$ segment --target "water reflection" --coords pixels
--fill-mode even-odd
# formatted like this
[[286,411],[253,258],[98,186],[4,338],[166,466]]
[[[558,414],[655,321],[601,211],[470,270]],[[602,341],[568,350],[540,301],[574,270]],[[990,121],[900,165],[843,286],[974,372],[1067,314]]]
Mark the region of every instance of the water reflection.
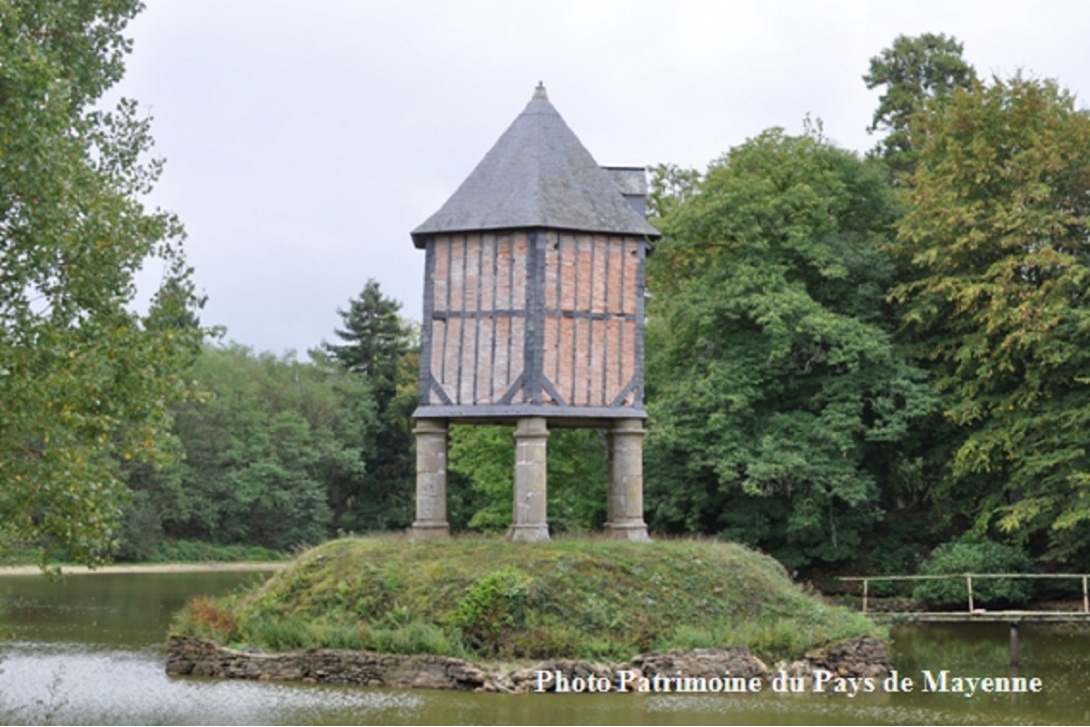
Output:
[[756,724],[971,724],[1036,723],[1033,715],[1008,712],[1000,705],[973,704],[971,708],[932,709],[884,694],[855,700],[809,695],[719,695],[715,696],[647,695],[485,695],[427,691],[400,691],[257,682],[166,678],[158,650],[95,650],[68,643],[17,643],[9,645],[0,676],[0,721],[15,724],[67,723],[136,724],[186,723],[191,724],[642,724],[691,725]]
[[164,672],[161,652],[155,649],[108,651],[88,650],[75,643],[39,644],[15,643],[7,650],[0,679],[0,721],[15,723],[45,723],[158,724],[183,722],[193,724],[310,724],[409,723],[423,701],[413,693],[364,690],[334,689],[262,682],[227,682],[211,680],[169,679]]
[[162,644],[172,616],[189,598],[199,595],[220,595],[250,583],[264,581],[268,573],[202,572],[143,574],[120,573],[76,574],[53,580],[40,575],[0,576],[0,637],[30,641],[66,641],[80,643],[139,647]]
[[926,626],[902,627],[894,630],[893,654],[902,673],[918,675],[922,669],[938,670],[947,669],[954,673],[982,676],[1016,676],[1041,678],[1045,689],[1038,694],[977,695],[971,699],[955,694],[939,694],[927,695],[935,705],[946,709],[965,710],[968,701],[974,710],[981,704],[992,705],[997,709],[1004,708],[1028,722],[1038,721],[1077,724],[1090,724],[1090,633],[1085,624],[1022,624],[1019,628],[1019,667],[1013,670],[1009,665],[1009,627],[1004,624],[930,624]]

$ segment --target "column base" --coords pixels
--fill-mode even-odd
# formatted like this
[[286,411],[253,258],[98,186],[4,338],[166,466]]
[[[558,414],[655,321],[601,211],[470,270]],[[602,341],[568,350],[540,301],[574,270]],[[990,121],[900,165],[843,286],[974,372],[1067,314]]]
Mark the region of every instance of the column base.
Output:
[[441,521],[418,521],[413,523],[410,532],[410,536],[412,540],[428,540],[449,539],[450,535],[449,523]]
[[641,520],[619,523],[607,523],[604,525],[603,532],[607,539],[632,542],[652,542],[647,530],[646,524]]
[[550,542],[551,540],[547,525],[514,525],[508,530],[507,539],[511,542]]

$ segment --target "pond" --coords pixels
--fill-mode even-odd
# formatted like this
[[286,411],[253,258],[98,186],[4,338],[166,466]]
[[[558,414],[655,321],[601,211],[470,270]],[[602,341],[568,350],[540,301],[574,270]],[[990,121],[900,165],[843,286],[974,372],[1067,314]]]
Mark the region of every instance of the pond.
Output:
[[57,582],[38,576],[0,576],[0,723],[207,724],[898,724],[1090,723],[1090,633],[1059,626],[1022,626],[1020,677],[1041,679],[1040,693],[1007,694],[921,693],[925,669],[937,680],[948,669],[948,687],[956,676],[1009,676],[1006,626],[981,625],[902,627],[894,630],[894,663],[900,675],[914,680],[913,693],[813,694],[682,695],[678,694],[541,694],[505,695],[334,687],[315,685],[168,678],[165,673],[162,646],[171,615],[189,596],[225,593],[260,577],[252,573],[72,574]]

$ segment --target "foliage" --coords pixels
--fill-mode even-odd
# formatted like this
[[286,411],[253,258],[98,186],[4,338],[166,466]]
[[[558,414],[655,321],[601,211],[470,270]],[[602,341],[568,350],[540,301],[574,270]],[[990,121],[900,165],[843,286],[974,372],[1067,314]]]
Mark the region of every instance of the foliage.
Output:
[[[942,544],[933,551],[930,558],[919,570],[922,575],[1008,573],[1029,573],[1034,571],[1032,560],[1018,547],[1002,544],[970,534],[955,541]],[[981,605],[1002,604],[1010,606],[1021,606],[1028,602],[1033,594],[1034,589],[1032,580],[988,578],[973,580],[974,603]],[[923,581],[914,589],[913,597],[923,602],[943,604],[966,604],[968,596],[967,583],[963,578]]]
[[[553,532],[599,530],[605,521],[606,495],[608,477],[605,445],[599,430],[555,428],[549,432],[547,468],[549,523]],[[512,428],[508,426],[455,425],[451,427],[448,468],[451,473],[460,476],[479,496],[474,503],[475,509],[467,524],[467,528],[484,532],[504,531],[511,525],[513,514],[514,449]]]
[[129,499],[123,504],[117,545],[112,557],[119,562],[145,562],[158,560],[164,541],[164,534],[161,519],[149,492],[145,490],[131,491]]
[[458,630],[465,645],[481,655],[491,655],[501,652],[514,631],[525,629],[529,609],[530,593],[533,579],[513,567],[508,567],[485,575],[472,584],[458,603],[449,621],[450,625]]
[[885,159],[895,176],[911,173],[916,165],[918,141],[913,138],[912,119],[933,102],[943,102],[953,90],[970,88],[976,80],[975,69],[962,59],[963,45],[954,38],[939,34],[926,33],[916,37],[898,36],[891,46],[870,60],[869,72],[862,77],[868,89],[885,87],[868,131],[885,130],[889,134],[875,147],[875,153]]
[[345,327],[335,331],[343,344],[323,343],[322,347],[329,357],[347,371],[361,378],[369,388],[375,404],[376,425],[369,445],[363,452],[364,471],[362,477],[344,481],[334,501],[334,522],[339,529],[357,531],[374,531],[407,526],[411,520],[414,463],[412,459],[412,414],[417,404],[419,375],[419,355],[416,329],[399,316],[400,303],[383,295],[377,282],[369,279],[360,295],[350,301],[348,310],[338,310]]
[[773,129],[734,149],[709,167],[696,193],[659,222],[666,238],[651,257],[647,389],[651,422],[647,453],[649,515],[656,530],[712,532],[766,549],[792,567],[843,560],[856,554],[863,534],[878,521],[878,481],[892,448],[906,437],[910,423],[930,409],[933,399],[918,370],[905,363],[889,338],[884,297],[894,270],[884,250],[896,210],[883,170],[812,135],[793,137]]
[[227,641],[235,631],[236,625],[230,612],[206,597],[197,597],[189,601],[186,605],[183,618],[194,634],[209,639]]
[[660,218],[667,216],[676,205],[686,202],[698,191],[702,176],[698,170],[682,168],[675,164],[666,163],[655,165],[649,168],[651,176],[647,200],[649,217]]
[[898,227],[897,251],[908,278],[892,292],[904,324],[902,336],[933,369],[946,417],[957,430],[949,483],[936,496],[950,503],[963,503],[981,531],[992,524],[1022,539],[1048,534],[1050,557],[1068,560],[1090,554],[1090,461],[1085,434],[1090,428],[1090,307],[1086,293],[1090,279],[1090,196],[1090,116],[1074,107],[1074,99],[1054,83],[1016,78],[952,94],[944,106],[919,119],[920,162],[906,196],[910,208]]
[[[718,645],[748,646],[765,658],[796,657],[815,646],[879,632],[865,617],[812,599],[788,580],[782,567],[771,558],[732,544],[684,541],[660,542],[653,545],[564,539],[528,547],[497,539],[461,538],[443,542],[415,542],[389,537],[333,541],[308,552],[254,591],[218,601],[236,623],[233,643],[264,648],[304,648],[382,642],[381,650],[408,653],[443,653],[474,658],[575,658],[627,660],[640,651],[687,646],[712,640]],[[173,628],[177,635],[195,634],[194,624],[180,617]]]
[[129,480],[134,490],[146,492],[168,538],[208,541],[220,545],[249,544],[285,551],[301,543],[318,543],[328,537],[331,524],[330,490],[344,480],[357,480],[364,472],[360,454],[369,444],[374,421],[373,405],[366,384],[320,358],[304,363],[267,354],[256,355],[243,346],[207,347],[193,369],[198,384],[211,395],[208,401],[186,403],[175,409],[175,429],[184,458],[177,466],[156,470],[147,467],[131,470]]
[[[448,472],[481,496],[466,525],[470,529],[486,532],[503,532],[510,526],[513,516],[513,491],[514,459],[513,430],[511,426],[469,425],[452,425],[449,430],[448,451]],[[552,504],[552,491],[548,503]]]
[[237,563],[242,562],[277,562],[285,559],[283,552],[255,545],[216,545],[202,541],[166,540],[161,542],[152,556],[143,560],[172,563],[199,562]]
[[338,345],[323,343],[322,348],[343,367],[351,372],[363,374],[369,382],[380,409],[390,402],[396,391],[397,365],[400,358],[412,349],[412,332],[397,314],[402,304],[383,295],[377,282],[369,278],[360,296],[350,300],[348,310],[337,309],[344,322],[344,329],[336,329],[335,333],[345,343]]
[[[942,524],[942,520],[924,507],[910,509],[900,509],[886,517],[883,522],[865,541],[857,557],[853,560],[851,574],[856,575],[902,575],[918,573],[921,565],[932,550],[950,537]],[[870,594],[877,597],[910,596],[914,581],[889,581],[877,580],[870,583]]]
[[[197,351],[202,334],[198,327],[175,325],[199,304],[181,251],[182,229],[172,214],[146,210],[140,199],[150,191],[162,164],[144,159],[152,144],[148,120],[138,117],[135,101],[121,100],[112,112],[97,107],[105,92],[120,80],[131,44],[122,32],[143,5],[133,0],[104,3],[74,3],[55,0],[0,1],[0,459],[0,541],[39,545],[43,564],[60,549],[81,562],[97,563],[107,554],[125,490],[118,476],[118,461],[152,460],[160,455],[169,421],[168,404],[188,393],[182,375]],[[157,258],[166,282],[144,316],[131,311],[136,293],[134,277],[140,267]]]

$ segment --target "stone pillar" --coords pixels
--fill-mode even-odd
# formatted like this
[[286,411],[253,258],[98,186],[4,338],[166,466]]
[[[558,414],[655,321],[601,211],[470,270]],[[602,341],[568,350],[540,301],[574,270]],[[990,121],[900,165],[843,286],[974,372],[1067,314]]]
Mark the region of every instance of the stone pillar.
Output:
[[547,522],[547,441],[549,434],[545,418],[538,417],[519,418],[514,435],[516,451],[515,463],[513,523],[508,536],[512,542],[546,542],[550,540]]
[[449,538],[449,526],[447,519],[447,422],[443,420],[418,419],[413,431],[416,438],[417,459],[416,474],[416,518],[412,527],[412,539]]
[[650,542],[643,516],[642,443],[645,432],[641,419],[618,419],[610,433],[609,479],[606,532],[610,539],[644,542]]

